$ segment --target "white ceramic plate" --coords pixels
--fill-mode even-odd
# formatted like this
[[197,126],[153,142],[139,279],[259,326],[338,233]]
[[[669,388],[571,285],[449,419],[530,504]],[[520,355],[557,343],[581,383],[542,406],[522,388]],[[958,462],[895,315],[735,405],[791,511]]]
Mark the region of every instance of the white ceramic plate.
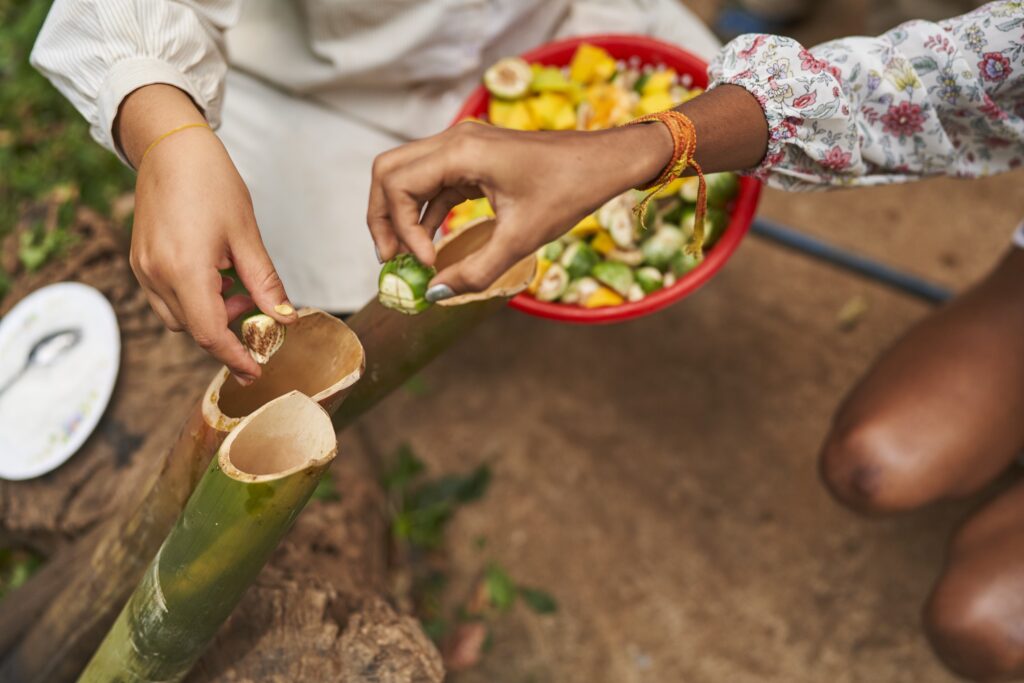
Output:
[[82,332],[78,343],[48,366],[31,368],[0,397],[0,478],[14,480],[34,478],[55,469],[75,453],[97,425],[109,401],[118,373],[120,358],[120,338],[115,314],[110,304],[99,291],[83,284],[67,282],[47,286],[28,295],[0,320],[0,386],[19,371],[36,341],[58,330],[77,328]]

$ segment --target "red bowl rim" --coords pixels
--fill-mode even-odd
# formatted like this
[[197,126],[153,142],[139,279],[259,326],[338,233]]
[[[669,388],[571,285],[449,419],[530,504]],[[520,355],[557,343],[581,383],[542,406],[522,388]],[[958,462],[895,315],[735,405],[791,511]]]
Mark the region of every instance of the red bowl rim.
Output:
[[[755,214],[762,186],[757,180],[741,176],[739,192],[733,203],[728,227],[697,268],[682,276],[670,287],[659,290],[636,302],[626,302],[616,306],[588,309],[576,306],[540,301],[524,291],[510,301],[511,307],[535,316],[574,323],[587,324],[619,322],[653,313],[690,295],[711,279],[726,263],[749,230]],[[697,56],[679,47],[646,36],[610,34],[600,34],[575,37],[547,43],[520,55],[528,62],[562,66],[566,62],[553,56],[576,48],[581,43],[588,43],[608,49],[614,56],[618,52],[630,55],[655,55],[667,65],[692,76],[696,86],[705,87],[707,83],[707,64]],[[479,86],[468,97],[453,123],[478,114],[486,107],[489,97],[485,88]]]

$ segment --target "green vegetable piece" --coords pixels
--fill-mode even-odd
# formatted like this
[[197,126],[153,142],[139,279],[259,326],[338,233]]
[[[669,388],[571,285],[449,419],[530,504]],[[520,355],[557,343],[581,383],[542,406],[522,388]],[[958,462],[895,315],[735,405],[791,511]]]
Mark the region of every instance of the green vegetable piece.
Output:
[[[709,207],[705,216],[705,236],[703,245],[705,249],[712,247],[723,234],[729,223],[729,214],[721,208]],[[694,209],[691,207],[686,210],[679,226],[688,242],[693,236],[695,213]]]
[[541,252],[540,254],[542,258],[552,261],[557,261],[565,249],[565,245],[560,241],[554,241],[541,248]]
[[598,255],[590,245],[581,241],[572,244],[566,248],[560,259],[560,263],[568,272],[570,279],[574,280],[588,275],[600,259]]
[[660,270],[655,267],[647,266],[638,269],[635,274],[635,279],[646,295],[663,288],[663,276]]
[[662,226],[653,235],[642,244],[641,248],[646,264],[665,271],[673,257],[682,247],[685,241],[684,233],[678,228],[670,226]]
[[624,297],[628,295],[630,289],[634,283],[634,279],[632,269],[627,265],[620,263],[607,261],[596,264],[592,271],[593,277],[618,293]]
[[567,304],[580,304],[600,288],[600,283],[595,279],[591,277],[583,277],[570,283],[565,292],[561,298],[561,302]]
[[634,90],[638,93],[642,94],[644,87],[650,78],[651,74],[649,73],[643,73],[637,80],[634,86]]
[[707,188],[707,199],[709,207],[723,207],[736,196],[739,190],[739,181],[735,174],[727,172],[708,174],[705,177]]
[[703,256],[692,255],[683,250],[681,250],[675,254],[671,260],[670,267],[671,271],[676,277],[680,277],[685,274],[691,271],[698,266],[703,259]]
[[557,263],[553,263],[545,272],[538,287],[535,297],[541,301],[554,301],[560,298],[565,292],[570,282],[570,278],[566,269],[561,265]]
[[556,67],[544,67],[535,71],[531,84],[532,90],[536,92],[569,92],[575,89],[578,85],[569,80],[563,73],[561,69]]
[[416,314],[431,306],[424,297],[429,282],[436,273],[436,269],[423,265],[413,254],[405,253],[397,256],[385,263],[381,271],[378,284],[379,288],[378,299],[382,305],[406,314]]

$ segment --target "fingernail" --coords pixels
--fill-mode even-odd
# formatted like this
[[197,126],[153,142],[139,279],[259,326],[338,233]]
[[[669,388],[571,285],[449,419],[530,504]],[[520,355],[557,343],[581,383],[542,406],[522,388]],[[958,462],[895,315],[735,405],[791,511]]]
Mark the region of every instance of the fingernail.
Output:
[[294,314],[295,310],[291,304],[287,303],[283,303],[274,306],[274,310],[279,314],[285,316],[290,316]]
[[380,253],[379,248],[375,245],[374,244],[374,249],[376,257],[379,263],[383,263],[383,260]]
[[433,303],[453,297],[455,293],[452,288],[445,284],[437,284],[428,288],[424,296],[427,301]]
[[242,387],[246,387],[250,385],[255,381],[255,377],[250,375],[242,374],[233,375],[235,379]]

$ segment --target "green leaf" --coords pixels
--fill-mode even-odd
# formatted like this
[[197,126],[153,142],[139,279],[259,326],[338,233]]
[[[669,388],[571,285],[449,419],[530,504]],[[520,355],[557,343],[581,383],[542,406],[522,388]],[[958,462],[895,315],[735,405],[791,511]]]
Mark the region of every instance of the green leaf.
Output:
[[535,612],[539,614],[550,614],[556,612],[558,608],[556,600],[548,593],[542,590],[520,586],[519,593],[525,603]]
[[409,444],[403,443],[398,449],[395,455],[394,464],[382,477],[382,485],[385,491],[400,493],[406,489],[413,479],[419,475],[424,469],[424,464],[416,455]]
[[331,502],[341,500],[341,496],[336,489],[330,472],[325,472],[318,483],[311,496],[312,500]]
[[508,611],[515,602],[517,591],[516,586],[508,575],[497,565],[493,563],[486,569],[485,582],[489,598],[493,606],[502,611]]
[[426,396],[429,392],[429,388],[425,380],[419,375],[414,375],[405,382],[404,389],[413,396],[420,397]]

